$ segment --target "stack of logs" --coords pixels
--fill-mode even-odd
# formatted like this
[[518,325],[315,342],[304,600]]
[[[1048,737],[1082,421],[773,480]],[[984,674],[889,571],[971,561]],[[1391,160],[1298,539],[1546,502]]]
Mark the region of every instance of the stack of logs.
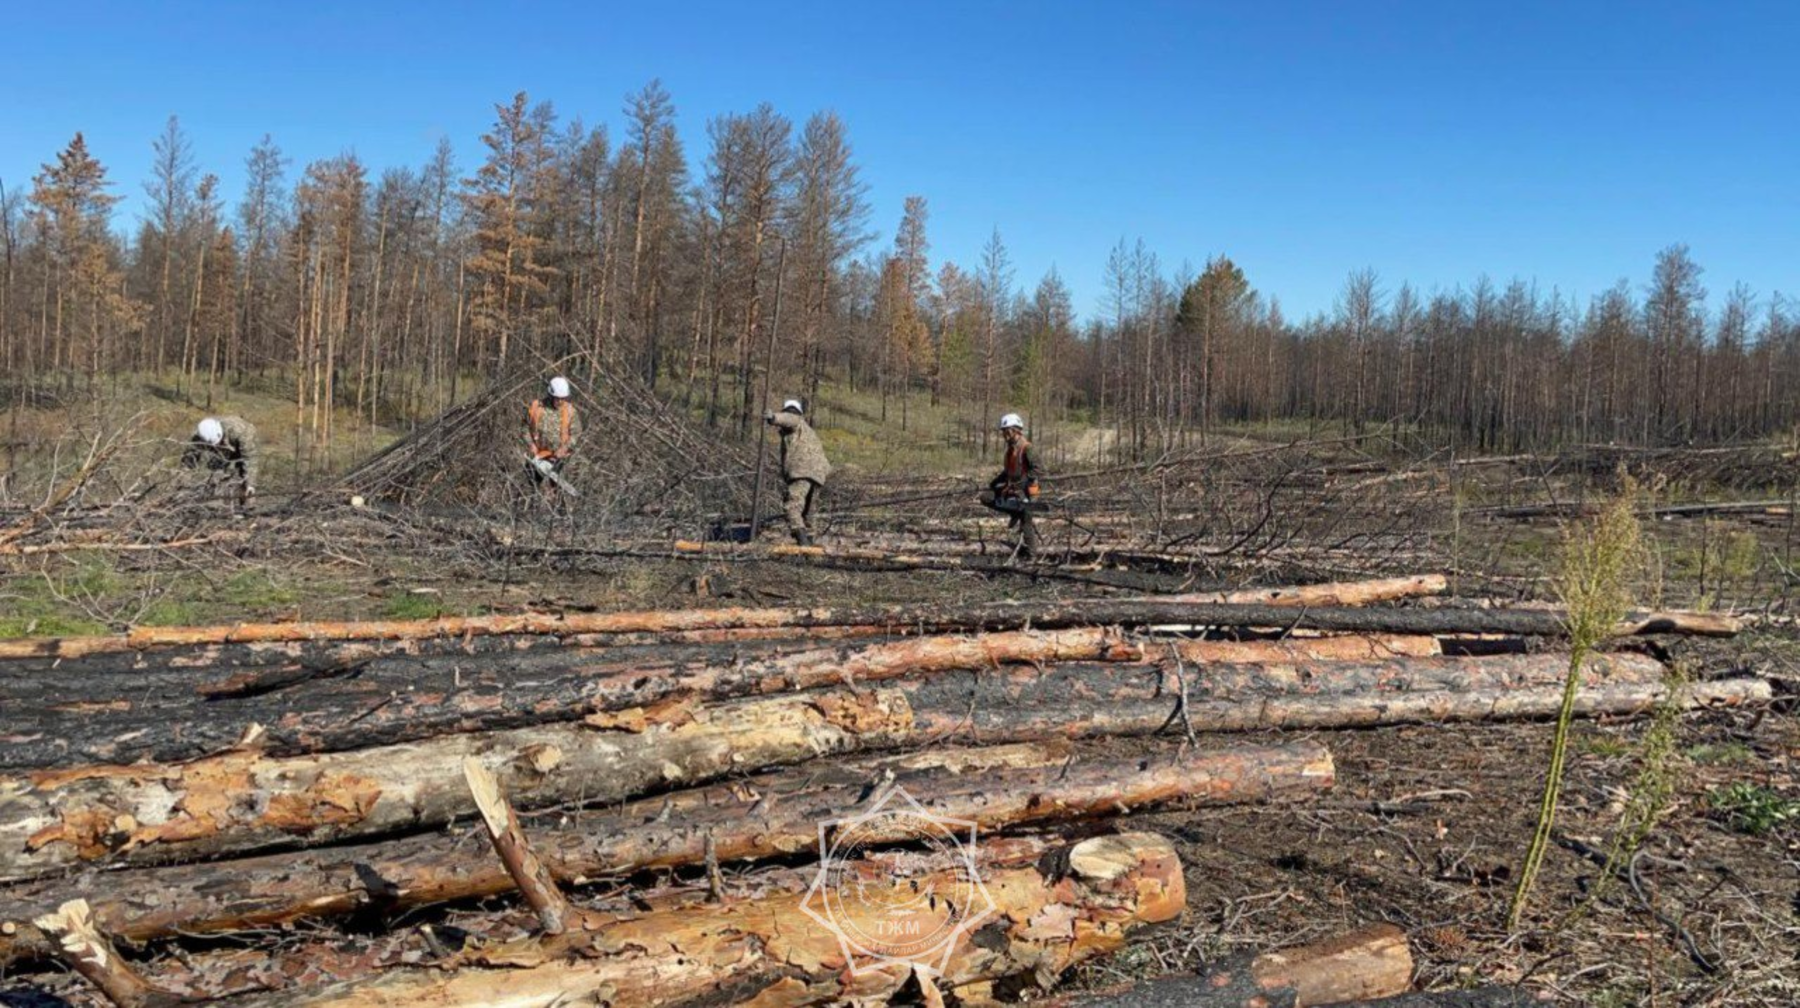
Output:
[[[1146,808],[1304,801],[1334,784],[1332,755],[1319,741],[1242,742],[1220,732],[1546,717],[1556,712],[1570,658],[1554,648],[1561,621],[1547,610],[1376,604],[1442,592],[1442,578],[1421,577],[1196,596],[905,608],[733,609],[135,630],[117,637],[0,642],[0,964],[16,977],[61,961],[118,1006],[213,1002],[241,1006],[732,1003],[795,1005],[903,997],[976,1003],[1056,976],[1184,909],[1183,871],[1168,840],[1096,824]],[[1217,1004],[1316,1004],[1397,994],[1410,983],[1404,938],[1379,929],[1327,944],[1333,986],[1308,982],[1306,968],[1221,967]],[[1582,714],[1641,713],[1664,697],[1664,669],[1654,657],[1622,648],[1588,660],[1578,701]],[[912,929],[948,936],[927,962],[869,954],[839,936],[888,928],[902,906]],[[1678,613],[1633,615],[1620,633],[1734,633],[1730,619]],[[1683,701],[1699,707],[1766,700],[1760,679],[1694,682]],[[992,909],[951,927],[971,906],[912,896],[948,890],[973,867]],[[920,822],[955,823],[953,844],[920,844]],[[819,858],[853,824],[855,848],[822,873]],[[857,891],[817,914],[826,878]],[[1124,755],[1096,738],[1153,735]],[[1087,839],[1065,843],[1061,828],[1079,821]]]

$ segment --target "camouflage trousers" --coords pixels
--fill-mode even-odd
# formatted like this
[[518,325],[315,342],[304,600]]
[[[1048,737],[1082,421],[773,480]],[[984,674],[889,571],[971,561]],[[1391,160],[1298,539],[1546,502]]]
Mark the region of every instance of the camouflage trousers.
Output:
[[822,486],[814,480],[802,478],[788,480],[784,508],[788,528],[797,538],[811,533],[811,515]]

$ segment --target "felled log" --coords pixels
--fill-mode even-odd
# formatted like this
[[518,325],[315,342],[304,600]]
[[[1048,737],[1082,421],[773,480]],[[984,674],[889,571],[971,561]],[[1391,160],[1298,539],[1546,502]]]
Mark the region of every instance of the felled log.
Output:
[[1343,1008],[1389,1008],[1535,1008],[1547,1003],[1547,999],[1538,997],[1520,988],[1493,986],[1466,990],[1411,993],[1344,1004]]
[[[784,627],[697,630],[656,633],[572,634],[511,634],[338,641],[285,641],[162,646],[138,650],[108,650],[76,656],[57,650],[65,642],[72,651],[86,646],[81,641],[110,641],[118,638],[59,638],[35,639],[48,650],[38,656],[8,656],[0,649],[0,677],[58,674],[77,676],[110,674],[138,676],[183,670],[261,670],[280,666],[316,670],[351,667],[382,659],[399,659],[491,656],[502,662],[549,652],[566,653],[569,649],[686,648],[806,649],[840,641],[872,642],[898,637],[890,628],[871,625],[814,626],[800,631]],[[34,641],[3,641],[0,645],[25,645]]]
[[[1111,816],[1167,804],[1209,806],[1297,798],[1331,787],[1334,769],[1328,752],[1316,743],[1163,752],[1126,758],[1101,756],[1055,742],[966,749],[938,748],[893,758],[812,765],[578,814],[569,822],[524,823],[537,855],[553,876],[565,884],[614,877],[648,869],[699,865],[711,854],[720,862],[750,862],[816,851],[819,824],[865,804],[876,786],[898,785],[932,815],[975,823],[983,836],[1009,827]],[[75,890],[88,892],[99,926],[117,937],[139,941],[175,935],[258,929],[311,917],[373,912],[392,914],[430,903],[503,894],[513,888],[508,872],[490,853],[453,835],[437,833],[390,841],[236,860],[112,872],[82,880],[56,877],[0,891],[0,920],[25,921]],[[43,954],[44,945],[27,929],[0,939],[0,962]],[[870,839],[902,842],[908,837],[872,831]]]
[[[1195,606],[1240,604],[1278,607],[1345,604],[1344,599],[1371,601],[1442,592],[1445,582],[1439,574],[1373,582],[1293,587],[1132,600],[1086,600],[1052,603],[995,603],[966,610],[946,610],[940,606],[908,606],[861,609],[846,607],[648,611],[611,613],[539,613],[401,621],[303,622],[191,627],[138,627],[121,636],[0,641],[0,657],[69,657],[163,646],[294,641],[397,640],[501,634],[661,633],[694,630],[865,625],[984,629],[1086,625],[1139,621],[1178,622],[1184,617],[1169,614]],[[1266,625],[1287,626],[1286,619],[1268,621]],[[1123,619],[1109,618],[1108,612],[1122,613]],[[1083,615],[1098,609],[1100,616]]]
[[204,667],[141,672],[128,686],[104,675],[13,675],[0,672],[0,706],[8,711],[0,770],[43,769],[93,763],[190,760],[225,751],[256,730],[260,750],[269,755],[294,755],[411,741],[449,733],[514,728],[685,697],[713,700],[838,684],[865,684],[908,675],[1026,662],[1117,661],[1178,656],[1184,661],[1211,663],[1284,662],[1438,655],[1436,638],[1371,634],[1264,641],[1175,640],[1139,643],[1100,629],[1018,631],[967,637],[926,637],[798,650],[756,642],[736,645],[546,651],[468,656],[380,656],[359,664],[319,668],[287,665],[217,674]]
[[1281,663],[1305,661],[1379,659],[1403,657],[1433,657],[1443,654],[1443,646],[1437,638],[1425,635],[1351,634],[1338,636],[1292,637],[1280,640],[1248,640],[1236,641],[1178,638],[1171,640],[1146,642],[1143,647],[1147,655],[1153,659],[1174,654],[1186,662],[1233,664],[1260,663]]
[[1378,924],[1313,944],[1229,960],[1199,976],[1167,978],[1143,982],[1121,992],[1057,1000],[1058,1008],[1294,1008],[1355,1003],[1405,992],[1410,987],[1413,962],[1404,932],[1391,924]]
[[[797,643],[548,651],[509,656],[382,656],[357,665],[319,669],[287,666],[221,675],[194,668],[141,673],[127,689],[112,676],[0,676],[0,702],[9,712],[0,769],[37,769],[99,762],[182,761],[223,752],[256,728],[259,748],[267,755],[293,755],[399,743],[453,733],[514,728],[680,699],[717,700],[1019,662],[1118,661],[1142,659],[1142,649],[1113,631],[1083,628],[1057,631],[1018,631],[972,636],[926,636],[871,644],[799,649]],[[1214,646],[1216,654],[1231,655],[1229,646]]]
[[796,762],[835,752],[892,745],[910,737],[911,718],[902,694],[882,692],[774,699],[696,709],[679,706],[636,714],[634,721],[612,718],[598,729],[580,723],[443,737],[411,744],[301,757],[272,758],[247,749],[188,763],[82,767],[0,779],[7,814],[0,826],[0,880],[16,880],[85,861],[154,864],[289,846],[315,845],[438,826],[474,811],[460,771],[461,759],[474,755],[496,770],[514,800],[537,805],[570,801],[603,802],[710,779],[731,772]]
[[[840,936],[921,935],[927,939],[886,939],[889,955],[927,949],[937,992],[1016,975],[1054,976],[1076,963],[1122,946],[1131,930],[1178,917],[1186,900],[1179,860],[1166,840],[1146,833],[1083,840],[1056,857],[1022,843],[1019,852],[1033,861],[986,868],[981,874],[986,900],[968,884],[963,869],[928,856],[899,855],[845,866],[860,897],[830,901],[830,927],[808,913],[806,894],[781,894],[759,899],[590,920],[567,934],[467,953],[442,968],[393,970],[370,980],[310,991],[287,990],[223,1000],[222,1008],[353,1008],[541,1006],[587,1002],[614,1004],[744,1003],[774,1008],[890,998],[914,979],[913,960],[875,960],[866,971],[851,970]],[[989,900],[994,910],[980,919],[960,916]],[[920,891],[952,895],[918,901]]]
[[[459,768],[464,756],[481,756],[524,809],[554,803],[610,801],[835,752],[921,745],[954,737],[990,742],[1153,732],[1182,722],[1198,730],[1237,730],[1283,726],[1338,727],[1424,721],[1533,717],[1556,708],[1561,686],[1528,684],[1561,681],[1556,655],[1353,663],[1360,671],[1308,665],[1214,666],[1204,676],[1180,664],[1011,666],[974,674],[910,678],[868,691],[846,690],[710,705],[673,704],[592,715],[585,722],[434,738],[411,744],[279,759],[244,750],[189,763],[83,767],[0,779],[10,812],[0,827],[0,880],[20,879],[85,861],[146,864],[350,840],[437,826],[471,811]],[[1662,696],[1661,666],[1642,656],[1617,655],[1590,659],[1579,707],[1585,712],[1636,712]],[[1750,680],[1699,684],[1688,693],[1693,704],[1743,703],[1769,696],[1766,682]]]
[[[978,678],[933,680],[905,690],[915,732],[932,739],[993,742],[1008,739],[1142,734],[1191,728],[1198,731],[1373,727],[1393,724],[1528,720],[1554,715],[1561,704],[1561,685],[1492,685],[1506,677],[1455,685],[1398,679],[1381,690],[1339,693],[1299,679],[1254,696],[1195,696],[1191,678],[1186,701],[1174,670],[1123,666],[1097,674],[1072,676],[1066,668],[1006,670]],[[1575,711],[1582,716],[1635,716],[1651,710],[1667,693],[1660,678],[1635,675],[1610,679],[1590,673],[1578,695]],[[1684,692],[1685,708],[1734,707],[1768,702],[1770,685],[1762,679],[1735,679],[1692,684]]]

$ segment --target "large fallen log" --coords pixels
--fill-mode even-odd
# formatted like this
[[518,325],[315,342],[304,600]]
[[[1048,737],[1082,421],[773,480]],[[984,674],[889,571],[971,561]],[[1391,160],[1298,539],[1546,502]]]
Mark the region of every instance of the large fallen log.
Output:
[[[316,990],[287,990],[220,1000],[221,1008],[489,1008],[542,1008],[562,1004],[754,1004],[765,1008],[887,1000],[910,983],[931,983],[935,994],[1011,976],[1053,977],[1084,959],[1117,949],[1138,926],[1175,919],[1186,903],[1179,860],[1166,840],[1143,833],[1083,840],[1059,855],[1022,843],[1014,856],[979,873],[985,898],[970,884],[966,871],[940,860],[901,855],[843,865],[841,898],[810,904],[826,921],[813,917],[806,894],[778,894],[747,901],[653,911],[634,916],[592,919],[567,934],[467,953],[439,968],[393,970],[369,980]],[[841,937],[847,933],[895,958],[848,957]],[[978,919],[968,911],[991,903],[992,911]],[[915,980],[915,963],[928,971]],[[919,892],[940,894],[920,901]]]
[[[1359,692],[1330,693],[1331,676],[1283,666],[1215,667],[1219,688],[1195,698],[1205,680],[1179,665],[1014,666],[980,673],[907,679],[870,691],[842,690],[706,706],[672,705],[590,716],[588,722],[435,738],[417,743],[301,757],[272,758],[244,750],[189,763],[86,767],[0,778],[7,814],[0,826],[0,880],[20,880],[81,862],[156,864],[270,848],[318,845],[435,827],[472,812],[459,767],[466,756],[482,757],[521,807],[613,801],[740,772],[856,750],[922,745],[958,736],[988,742],[1155,732],[1181,723],[1196,730],[1236,730],[1284,726],[1339,727],[1408,722],[1542,716],[1559,703],[1561,687],[1523,685],[1552,675],[1556,656],[1499,656],[1494,658],[1411,659],[1423,668],[1408,676],[1403,662],[1369,663],[1353,678]],[[1620,655],[1590,660],[1579,710],[1629,714],[1646,708],[1662,695],[1661,667],[1651,659]],[[1740,704],[1768,697],[1766,682],[1748,680],[1698,684],[1687,695],[1691,704]]]
[[221,675],[203,667],[140,673],[128,687],[109,676],[0,675],[0,707],[8,711],[0,770],[43,769],[93,763],[189,760],[223,752],[254,732],[265,755],[296,755],[416,740],[449,733],[522,727],[685,697],[713,700],[839,684],[867,684],[896,677],[1024,662],[1124,661],[1177,654],[1183,661],[1213,663],[1284,662],[1438,655],[1436,638],[1365,635],[1262,641],[1177,640],[1142,644],[1099,629],[1017,631],[968,637],[919,637],[869,644],[790,650],[755,644],[525,652],[509,656],[382,656],[360,664],[319,668],[289,665]]
[[[556,878],[567,884],[706,862],[762,861],[817,849],[820,824],[864,805],[873,786],[898,785],[929,814],[975,823],[981,835],[1019,825],[1105,817],[1159,805],[1209,806],[1286,799],[1317,793],[1333,783],[1332,759],[1321,745],[1308,743],[1108,757],[1057,743],[963,749],[937,748],[900,757],[819,764],[577,814],[567,820],[526,826],[539,857]],[[497,895],[513,888],[507,872],[488,852],[453,834],[435,833],[391,841],[243,859],[48,879],[0,890],[0,921],[30,921],[79,891],[87,896],[101,930],[138,942],[176,935],[259,929],[319,916],[400,912],[429,903]],[[30,928],[18,928],[0,937],[0,963],[44,953],[42,941]],[[900,843],[909,837],[875,832],[871,840]]]
[[[1223,605],[1265,606],[1280,609],[1299,606],[1340,606],[1442,592],[1446,581],[1440,574],[1369,582],[1288,587],[1143,599],[1080,600],[1050,603],[996,603],[967,610],[946,610],[940,606],[905,606],[881,608],[821,607],[794,609],[677,610],[609,613],[540,613],[402,621],[300,622],[191,627],[138,627],[121,636],[25,639],[0,643],[0,658],[71,657],[165,646],[296,641],[395,640],[501,634],[665,633],[678,631],[858,625],[952,629],[1004,629],[1028,624],[1041,627],[1151,621],[1180,622],[1189,609]],[[1288,618],[1265,621],[1263,625],[1286,626]],[[1197,618],[1190,622],[1220,622]]]
[[314,845],[439,826],[474,810],[457,768],[464,757],[479,757],[499,773],[508,790],[533,805],[571,801],[604,802],[709,780],[730,772],[791,763],[831,753],[894,745],[910,737],[911,718],[903,694],[885,692],[783,698],[697,709],[677,706],[609,721],[604,730],[580,724],[447,736],[417,743],[311,756],[274,758],[246,749],[188,763],[82,767],[0,779],[0,880],[16,880],[85,861],[155,864],[280,847]]
[[1167,978],[1143,982],[1125,990],[1086,997],[1056,999],[1056,1008],[1296,1008],[1357,1003],[1399,994],[1410,989],[1413,963],[1404,932],[1391,924],[1378,924],[1316,943],[1227,961],[1198,976]]
[[[320,669],[288,666],[217,676],[198,668],[142,674],[125,691],[112,676],[0,676],[0,705],[9,711],[0,770],[38,769],[87,763],[190,760],[229,750],[253,730],[265,755],[293,755],[392,744],[463,732],[522,727],[679,699],[717,700],[1021,662],[1126,661],[1143,658],[1140,646],[1102,628],[1016,632],[970,636],[927,636],[866,645],[806,648],[731,645],[534,652],[511,657],[381,657],[358,665]],[[1358,647],[1298,647],[1301,653],[1355,652]],[[1233,646],[1212,643],[1205,652],[1230,657]]]
[[[915,731],[937,740],[974,742],[1010,739],[1144,734],[1165,731],[1245,731],[1271,729],[1339,729],[1400,724],[1527,720],[1553,716],[1560,707],[1562,687],[1549,685],[1472,688],[1413,688],[1401,681],[1391,690],[1357,693],[1321,692],[1297,682],[1298,691],[1243,698],[1182,698],[1179,679],[1172,675],[1130,681],[1123,669],[1097,683],[1092,677],[1072,682],[1051,670],[993,675],[959,686],[935,681],[908,692]],[[1609,681],[1590,677],[1577,697],[1576,712],[1582,716],[1635,716],[1648,712],[1667,695],[1661,680]],[[1760,678],[1703,682],[1686,688],[1682,702],[1687,709],[1742,706],[1768,702],[1770,685]]]

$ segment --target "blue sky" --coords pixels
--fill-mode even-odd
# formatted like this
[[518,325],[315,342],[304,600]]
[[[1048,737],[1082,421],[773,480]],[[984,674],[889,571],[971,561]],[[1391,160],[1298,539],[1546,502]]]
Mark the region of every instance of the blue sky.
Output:
[[37,4],[0,7],[0,29],[10,40],[0,74],[0,182],[18,188],[79,129],[114,175],[126,225],[139,215],[152,142],[169,113],[180,115],[199,160],[236,200],[245,152],[266,131],[300,164],[351,149],[375,167],[421,164],[444,134],[470,171],[494,104],[523,89],[570,115],[617,128],[624,94],[659,76],[674,96],[693,163],[703,156],[706,119],[767,100],[796,121],[832,107],[847,120],[885,242],[909,193],[929,198],[933,257],[971,265],[992,228],[1000,229],[1026,287],[1054,265],[1071,285],[1084,315],[1103,309],[1102,265],[1114,242],[1142,237],[1169,267],[1227,253],[1294,317],[1328,309],[1349,270],[1373,267],[1390,290],[1404,279],[1425,291],[1519,276],[1584,299],[1623,277],[1641,285],[1658,248],[1688,242],[1716,299],[1739,280],[1760,294],[1800,291],[1800,3],[1363,2],[830,4],[826,3]]

